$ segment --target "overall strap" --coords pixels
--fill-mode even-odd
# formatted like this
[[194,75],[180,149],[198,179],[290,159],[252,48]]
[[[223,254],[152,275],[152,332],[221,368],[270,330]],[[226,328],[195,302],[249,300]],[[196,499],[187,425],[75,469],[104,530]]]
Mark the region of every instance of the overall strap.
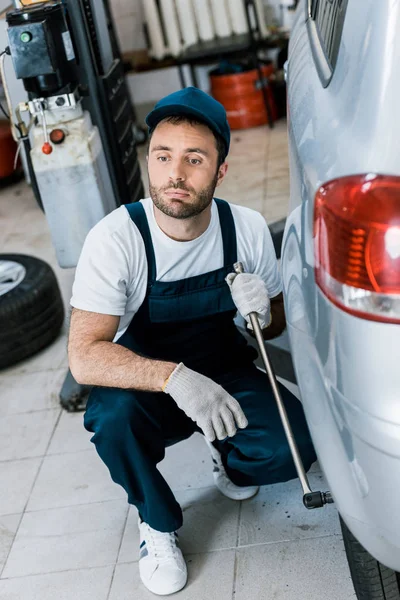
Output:
[[143,240],[145,247],[148,269],[148,284],[154,283],[156,280],[156,263],[154,249],[150,231],[144,207],[140,202],[130,203],[125,206],[132,220],[138,228]]
[[235,223],[229,203],[221,199],[215,198],[219,214],[224,254],[224,266],[232,265],[237,262],[237,243]]

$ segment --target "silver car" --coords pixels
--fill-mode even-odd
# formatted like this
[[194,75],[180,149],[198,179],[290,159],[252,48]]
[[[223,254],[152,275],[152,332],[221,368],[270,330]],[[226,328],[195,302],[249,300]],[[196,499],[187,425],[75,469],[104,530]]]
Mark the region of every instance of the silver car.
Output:
[[400,117],[400,0],[300,0],[290,42],[287,68],[291,194],[289,215],[286,223],[282,248],[282,267],[288,329],[294,366],[308,423],[320,462],[341,517],[345,544],[357,598],[400,600],[400,540]]

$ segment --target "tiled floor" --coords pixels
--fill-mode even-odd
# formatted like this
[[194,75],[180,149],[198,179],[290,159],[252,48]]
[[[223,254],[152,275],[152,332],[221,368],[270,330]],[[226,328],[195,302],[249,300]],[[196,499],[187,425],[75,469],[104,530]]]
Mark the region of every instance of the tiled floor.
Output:
[[[143,600],[154,597],[143,588],[137,575],[138,536],[135,509],[128,510],[124,492],[111,481],[105,467],[97,456],[82,425],[82,414],[68,414],[60,409],[57,396],[67,368],[66,327],[58,340],[49,348],[25,362],[0,372],[0,599],[5,600]],[[253,500],[237,503],[226,499],[213,487],[210,457],[202,438],[197,434],[189,440],[169,449],[160,469],[172,487],[184,510],[185,520],[180,534],[189,569],[189,584],[177,597],[183,600],[270,600],[280,598],[287,600],[309,599],[348,600],[354,597],[334,506],[308,513],[302,506],[299,481],[265,487]],[[229,176],[218,192],[219,196],[251,207],[263,213],[269,223],[286,215],[288,199],[288,172],[285,122],[279,122],[273,132],[265,127],[233,134]],[[25,183],[0,190],[0,252],[24,252],[43,258],[56,270],[66,306],[70,298],[73,270],[64,271],[57,266],[45,219]],[[309,478],[315,489],[326,488],[316,463]]]

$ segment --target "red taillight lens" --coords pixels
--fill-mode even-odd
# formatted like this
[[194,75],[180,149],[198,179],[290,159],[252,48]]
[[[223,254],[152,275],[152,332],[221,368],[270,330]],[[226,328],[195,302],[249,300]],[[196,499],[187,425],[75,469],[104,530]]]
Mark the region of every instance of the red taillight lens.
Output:
[[345,177],[330,181],[322,186],[316,193],[314,212],[314,242],[316,265],[316,281],[321,290],[339,307],[362,318],[393,323],[400,323],[400,177],[368,174]]

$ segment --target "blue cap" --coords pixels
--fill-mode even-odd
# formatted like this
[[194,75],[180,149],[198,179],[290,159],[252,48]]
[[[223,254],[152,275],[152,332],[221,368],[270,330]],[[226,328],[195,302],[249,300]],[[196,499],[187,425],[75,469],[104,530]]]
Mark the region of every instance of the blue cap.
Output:
[[228,155],[230,143],[230,130],[225,109],[222,104],[204,92],[195,87],[188,87],[176,92],[175,92],[161,99],[147,116],[146,121],[151,133],[160,121],[169,116],[183,116],[194,117],[203,122],[214,132],[222,137],[225,143],[226,151]]

